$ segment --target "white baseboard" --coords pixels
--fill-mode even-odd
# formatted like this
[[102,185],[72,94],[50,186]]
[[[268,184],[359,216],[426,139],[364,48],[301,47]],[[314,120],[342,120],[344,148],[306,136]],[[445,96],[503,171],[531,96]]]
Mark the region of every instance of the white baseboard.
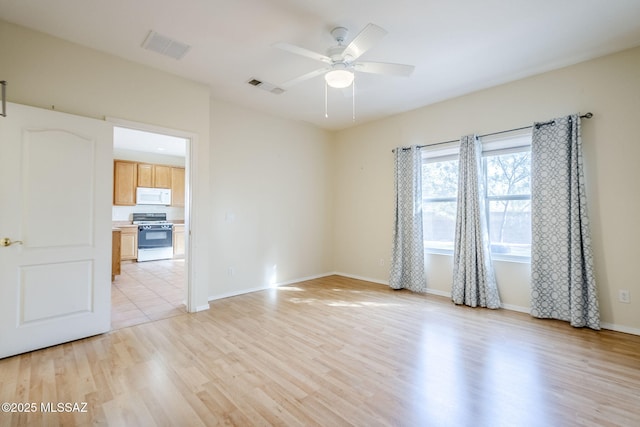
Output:
[[[375,283],[384,285],[389,286],[389,282],[384,280],[376,279],[355,275],[339,272],[335,272],[332,274],[336,275],[356,279]],[[449,298],[452,296],[449,292],[433,289],[427,288],[426,293]]]
[[450,292],[442,291],[440,290],[427,288],[427,294],[430,294],[443,297],[450,298],[451,298],[451,296]]
[[209,310],[210,308],[209,304],[207,304],[205,305],[197,306],[196,308],[196,312],[205,311],[205,310]]
[[265,285],[258,287],[246,289],[209,296],[208,299],[209,302],[216,300],[237,296],[247,294],[249,293],[262,291],[277,287],[284,286],[301,282],[316,279],[333,275],[334,273],[326,273],[322,274],[304,277],[283,282],[279,282],[272,285]]
[[332,272],[327,272],[329,273],[325,273],[317,275],[309,276],[301,278],[277,283],[271,287],[275,287],[284,286],[301,282],[330,276],[337,274]]
[[530,308],[528,307],[519,306],[510,304],[504,304],[503,303],[502,308],[507,310],[525,313],[529,314],[530,312]]
[[610,330],[620,332],[636,335],[640,335],[640,329],[628,327],[627,326],[619,325],[604,322],[602,323],[601,324],[601,328]]
[[333,272],[332,275],[336,275],[354,279],[361,280],[388,286],[389,282],[387,281],[361,276],[349,274],[341,272]]
[[264,287],[259,287],[246,289],[230,292],[209,296],[208,299],[209,302],[216,300],[242,295],[255,292],[266,290],[270,288],[270,286],[266,286]]

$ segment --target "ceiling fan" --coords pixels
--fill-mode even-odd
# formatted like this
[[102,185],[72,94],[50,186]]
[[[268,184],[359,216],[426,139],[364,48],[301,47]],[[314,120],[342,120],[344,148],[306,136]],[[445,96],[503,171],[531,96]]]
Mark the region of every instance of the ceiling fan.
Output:
[[304,56],[325,63],[325,66],[295,78],[279,85],[282,89],[287,89],[299,83],[323,74],[327,85],[334,88],[347,88],[354,82],[354,72],[361,72],[386,75],[408,76],[414,71],[414,66],[399,64],[379,62],[358,61],[359,57],[380,41],[388,32],[375,24],[370,23],[346,46],[345,41],[349,31],[343,27],[337,27],[331,30],[331,34],[338,44],[329,48],[326,55],[315,52],[292,44],[280,42],[272,46],[299,55]]

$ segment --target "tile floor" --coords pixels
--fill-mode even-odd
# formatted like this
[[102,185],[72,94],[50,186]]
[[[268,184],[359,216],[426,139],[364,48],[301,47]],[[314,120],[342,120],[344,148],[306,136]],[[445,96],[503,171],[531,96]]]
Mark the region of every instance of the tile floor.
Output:
[[126,262],[121,265],[121,275],[118,275],[112,283],[112,331],[133,325],[170,317],[186,313],[186,308],[183,302],[185,298],[185,259],[171,259],[145,262]]

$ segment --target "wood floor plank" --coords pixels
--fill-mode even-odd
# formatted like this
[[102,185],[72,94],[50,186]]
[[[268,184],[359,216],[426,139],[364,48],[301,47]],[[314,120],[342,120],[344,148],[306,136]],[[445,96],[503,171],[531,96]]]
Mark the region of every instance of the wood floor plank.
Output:
[[121,329],[104,335],[0,360],[0,402],[68,403],[87,402],[87,413],[0,413],[0,426],[60,426],[64,425],[145,426],[197,425],[210,426],[296,425],[315,426],[633,426],[640,425],[640,337],[616,332],[572,328],[565,322],[535,319],[523,313],[454,306],[445,298],[416,294],[346,277],[332,276],[212,302],[210,311],[182,315]]

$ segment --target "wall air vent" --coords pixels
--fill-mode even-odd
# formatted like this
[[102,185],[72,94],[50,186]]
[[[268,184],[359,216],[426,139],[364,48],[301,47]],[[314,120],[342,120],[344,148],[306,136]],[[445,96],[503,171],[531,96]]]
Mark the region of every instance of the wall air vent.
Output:
[[168,37],[151,30],[142,45],[143,48],[178,60],[182,58],[189,50],[191,46],[181,42],[179,42]]
[[285,92],[285,90],[270,83],[266,82],[253,78],[252,78],[247,81],[248,84],[266,91],[270,92],[274,94],[281,94]]

